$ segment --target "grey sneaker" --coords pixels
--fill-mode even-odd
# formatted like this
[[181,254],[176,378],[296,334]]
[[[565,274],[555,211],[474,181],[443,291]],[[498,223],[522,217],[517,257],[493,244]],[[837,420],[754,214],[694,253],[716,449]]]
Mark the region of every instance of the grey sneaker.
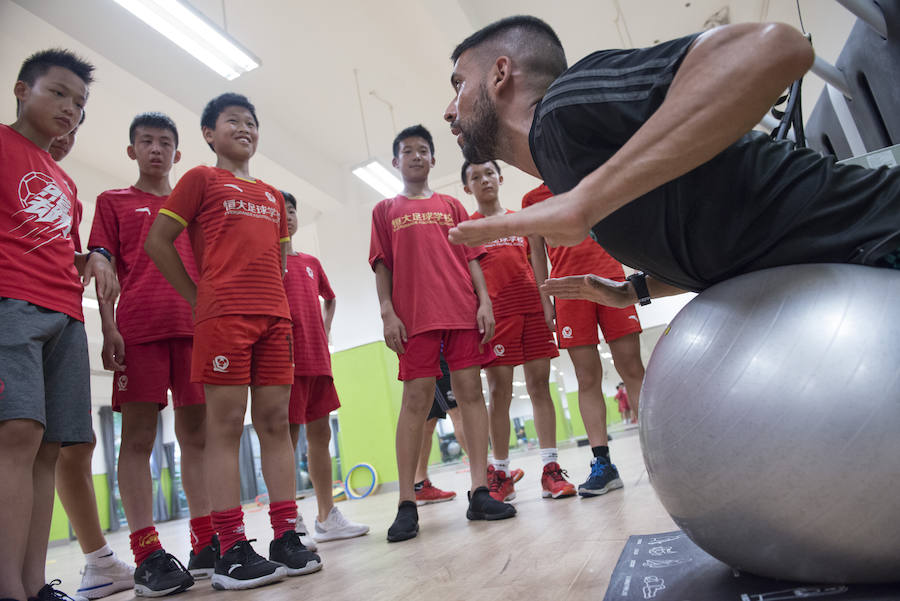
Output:
[[348,520],[339,510],[336,506],[333,506],[324,522],[315,521],[315,530],[313,537],[316,541],[321,542],[357,537],[369,533],[369,526]]
[[295,526],[295,530],[300,536],[300,541],[310,552],[317,552],[317,545],[313,538],[309,535],[309,531],[304,522],[298,510]]

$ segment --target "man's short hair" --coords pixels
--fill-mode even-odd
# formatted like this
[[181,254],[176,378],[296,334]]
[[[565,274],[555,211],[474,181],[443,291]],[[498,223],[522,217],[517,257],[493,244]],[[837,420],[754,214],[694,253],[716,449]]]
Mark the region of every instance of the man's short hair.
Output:
[[400,142],[405,139],[413,137],[419,137],[424,139],[427,143],[430,149],[432,155],[434,155],[435,148],[432,135],[430,133],[423,125],[419,124],[405,128],[397,134],[393,141],[392,148],[393,155],[396,159],[398,157]]
[[526,70],[531,73],[542,75],[550,81],[554,80],[568,68],[562,44],[554,30],[544,21],[532,16],[519,15],[505,18],[488,25],[469,36],[455,48],[451,56],[451,61],[455,63],[464,52],[490,42],[504,42],[515,47],[518,60],[522,62]]
[[[471,161],[465,160],[462,165],[461,172],[461,180],[463,185],[466,186],[468,185],[466,174],[468,167],[472,165]],[[492,159],[489,162],[493,163],[498,175],[501,175],[501,170],[496,160]]]
[[[17,81],[22,81],[30,86],[34,85],[38,78],[46,74],[50,68],[56,66],[64,68],[72,72],[77,76],[88,86],[94,81],[92,74],[95,68],[92,64],[79,57],[71,51],[59,48],[53,48],[36,52],[24,60],[17,76]],[[20,104],[17,99],[17,113]]]
[[280,191],[285,201],[286,205],[289,204],[295,209],[297,209],[297,202],[295,197],[289,192],[282,190]]
[[[208,128],[214,130],[216,126],[217,119],[222,112],[229,107],[235,106],[247,109],[251,114],[258,128],[259,123],[254,106],[246,96],[240,94],[227,92],[220,95],[214,98],[208,102],[203,111],[201,117],[201,127]],[[214,151],[212,144],[208,144],[210,148]]]
[[132,146],[135,142],[136,130],[139,127],[145,127],[170,130],[174,137],[176,149],[179,143],[179,138],[177,128],[173,120],[166,114],[159,112],[144,112],[134,117],[129,128],[129,139]]

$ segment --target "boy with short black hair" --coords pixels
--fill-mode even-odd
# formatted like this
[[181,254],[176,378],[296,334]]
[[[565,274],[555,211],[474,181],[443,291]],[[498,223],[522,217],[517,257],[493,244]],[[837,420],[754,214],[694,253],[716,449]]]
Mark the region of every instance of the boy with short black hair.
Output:
[[[196,166],[181,178],[150,229],[144,248],[170,283],[193,307],[195,319],[191,380],[204,383],[207,419],[205,460],[213,526],[219,537],[220,551],[211,580],[215,589],[247,589],[320,569],[322,561],[304,547],[294,529],[297,516],[294,461],[288,424],[290,387],[293,382],[293,355],[290,313],[282,278],[289,238],[283,197],[277,189],[251,176],[249,162],[258,144],[258,122],[254,106],[243,95],[227,93],[208,102],[200,121],[204,139],[217,155],[216,167]],[[251,416],[259,440],[263,471],[270,498],[270,517],[274,533],[268,561],[255,552],[244,534],[237,458],[246,410],[248,386],[252,394]],[[199,271],[199,282],[192,281],[174,245],[175,238],[187,227]]]
[[54,49],[35,53],[23,63],[13,89],[17,103],[17,120],[10,126],[0,125],[0,332],[0,470],[0,530],[3,534],[4,557],[0,564],[0,599],[52,599],[62,594],[45,581],[45,564],[54,497],[54,470],[60,445],[92,441],[88,352],[81,305],[83,286],[96,276],[98,298],[113,300],[119,291],[115,274],[103,252],[80,253],[75,250],[72,234],[80,214],[76,193],[68,177],[47,151],[53,140],[69,133],[81,120],[94,67],[67,50]]
[[425,419],[434,395],[435,378],[441,375],[439,356],[442,351],[450,367],[452,387],[461,410],[470,458],[472,486],[467,518],[493,520],[514,517],[515,507],[492,499],[486,485],[487,415],[481,390],[480,366],[494,358],[487,344],[493,335],[494,322],[487,288],[478,261],[485,251],[450,245],[446,235],[450,228],[467,219],[465,208],[455,198],[431,192],[427,177],[434,164],[434,145],[430,132],[419,124],[402,130],[393,141],[393,166],[399,170],[404,186],[402,194],[383,200],[374,208],[369,262],[375,272],[386,345],[399,355],[399,378],[403,383],[403,396],[396,437],[400,501],[397,516],[387,534],[388,541],[394,542],[416,537],[419,528],[414,489],[414,479]]
[[[111,253],[123,288],[119,305],[99,304],[104,338],[102,356],[104,367],[113,372],[112,408],[122,415],[121,445],[118,460],[118,484],[130,532],[130,542],[136,565],[134,584],[136,595],[153,597],[180,592],[194,584],[194,578],[210,578],[215,558],[209,500],[204,479],[205,406],[202,387],[190,381],[193,326],[190,306],[173,290],[143,249],[151,224],[172,191],[169,178],[172,166],[180,160],[178,128],[166,114],[147,111],[134,117],[129,127],[128,157],[137,162],[140,177],[132,187],[105,191],[97,197],[89,247],[103,246]],[[181,480],[189,506],[192,549],[187,570],[163,549],[153,522],[152,481],[149,462],[157,432],[158,413],[167,405],[170,390],[175,410],[175,432],[181,451]],[[198,274],[187,236],[179,236],[174,243],[192,279]]]
[[[311,551],[315,551],[315,543],[361,536],[369,532],[369,526],[349,521],[333,503],[332,467],[329,445],[331,438],[329,414],[341,406],[333,380],[328,338],[336,304],[335,295],[319,260],[311,255],[294,251],[289,240],[284,284],[293,321],[294,355],[294,381],[291,389],[289,414],[292,448],[296,449],[299,439],[301,425],[305,425],[309,476],[316,494],[318,513],[311,540],[301,516],[297,516],[296,529],[304,543]],[[293,237],[298,229],[297,201],[292,194],[282,191],[286,206],[289,236]],[[320,306],[319,297],[324,300],[324,306]]]

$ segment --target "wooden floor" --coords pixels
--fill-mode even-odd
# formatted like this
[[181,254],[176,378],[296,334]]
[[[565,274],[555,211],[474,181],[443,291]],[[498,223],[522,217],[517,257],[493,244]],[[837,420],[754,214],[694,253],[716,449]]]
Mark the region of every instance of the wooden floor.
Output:
[[[436,486],[459,493],[453,501],[419,508],[421,530],[417,539],[388,545],[385,533],[395,514],[396,493],[375,494],[369,498],[339,503],[340,510],[351,519],[371,525],[369,536],[319,545],[325,568],[316,574],[292,578],[271,586],[244,592],[217,592],[203,579],[177,599],[246,599],[275,600],[316,599],[324,601],[417,600],[451,601],[602,600],[613,568],[629,535],[677,529],[655,496],[644,468],[636,432],[632,430],[611,442],[612,459],[619,469],[626,487],[599,498],[546,500],[540,497],[540,457],[535,453],[513,456],[513,466],[525,469],[525,476],[517,486],[517,517],[499,522],[470,522],[465,518],[468,472],[455,469],[435,470],[430,474]],[[82,558],[76,542],[50,547],[46,577],[63,579],[62,590],[73,594],[78,585]],[[186,519],[159,525],[160,538],[167,550],[187,564],[189,545]],[[560,462],[576,485],[585,479],[589,470],[590,450],[584,447],[561,450]],[[254,548],[266,556],[271,536],[266,510],[246,514],[247,534],[259,539]],[[131,560],[127,532],[109,534],[109,543],[123,559]],[[315,500],[306,498],[298,503],[308,525],[315,517]],[[120,601],[134,597],[130,590],[107,598]]]

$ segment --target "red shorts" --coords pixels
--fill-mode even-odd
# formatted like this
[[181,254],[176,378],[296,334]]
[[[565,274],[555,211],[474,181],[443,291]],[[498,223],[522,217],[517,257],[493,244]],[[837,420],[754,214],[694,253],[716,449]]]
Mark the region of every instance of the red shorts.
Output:
[[174,408],[204,403],[203,386],[191,382],[190,365],[192,350],[192,338],[174,338],[133,345],[125,344],[125,358],[126,370],[114,374],[113,382],[112,407],[113,411],[120,411],[123,404],[136,402],[157,403],[160,410],[168,404],[167,391],[171,390]]
[[627,401],[619,400],[618,403],[618,409],[621,414],[630,410],[630,407]]
[[642,332],[641,324],[634,306],[619,309],[584,300],[556,299],[556,331],[559,348],[567,348],[599,344],[598,325],[602,331],[604,340],[610,342],[629,334]]
[[513,315],[496,318],[495,334],[491,341],[492,348],[497,358],[484,367],[507,365],[516,366],[535,359],[559,357],[559,353],[553,337],[553,333],[546,325],[543,312],[520,315]]
[[258,315],[227,315],[204,320],[195,326],[191,376],[192,381],[213,385],[251,385],[258,386],[291,385],[293,381],[293,354],[292,325],[290,320],[278,317]]
[[480,349],[482,336],[476,328],[470,330],[434,330],[421,333],[409,338],[405,345],[405,352],[399,355],[399,380],[406,381],[426,377],[442,377],[439,358],[442,351],[451,372],[474,366],[485,365],[496,358],[489,343]]
[[289,424],[306,424],[325,417],[332,411],[340,407],[339,399],[331,376],[324,375],[312,376],[295,376],[290,396],[289,417]]

